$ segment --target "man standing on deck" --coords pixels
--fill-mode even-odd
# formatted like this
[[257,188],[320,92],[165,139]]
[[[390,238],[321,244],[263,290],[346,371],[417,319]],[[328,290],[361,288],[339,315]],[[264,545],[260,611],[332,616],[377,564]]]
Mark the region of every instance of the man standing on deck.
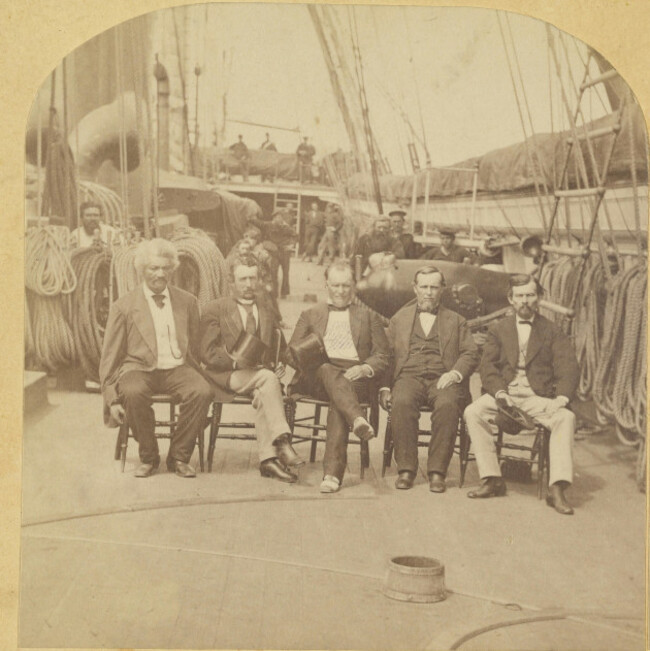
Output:
[[572,450],[575,426],[575,415],[566,408],[576,390],[579,378],[579,368],[570,340],[559,327],[538,313],[542,288],[533,277],[525,274],[511,276],[508,298],[516,314],[503,319],[489,328],[480,366],[481,379],[486,393],[465,409],[465,418],[482,483],[479,488],[468,493],[469,498],[487,498],[505,495],[506,487],[497,458],[490,421],[495,417],[499,404],[516,406],[550,429],[549,456],[550,460],[548,504],[561,514],[569,515],[574,512],[564,497],[564,491],[573,481]]
[[428,260],[437,260],[451,262],[461,263],[470,261],[470,257],[469,253],[464,247],[460,246],[455,243],[455,232],[449,229],[440,229],[441,245],[438,247],[434,247],[423,254],[419,259]]
[[479,363],[478,351],[464,318],[439,304],[440,295],[445,283],[444,275],[434,266],[428,265],[416,270],[413,285],[416,300],[408,303],[397,312],[389,322],[388,337],[393,354],[391,368],[387,375],[391,388],[385,387],[380,390],[380,405],[390,412],[398,477],[394,487],[398,489],[411,489],[414,483],[418,467],[418,428],[421,405],[427,405],[432,409],[431,422],[432,431],[427,464],[430,492],[441,493],[446,491],[445,477],[452,456],[460,418],[463,408],[469,401],[469,378]]
[[[262,476],[293,484],[299,478],[290,470],[304,463],[290,444],[290,429],[286,419],[280,378],[284,375],[285,367],[283,362],[272,368],[275,363],[274,352],[279,341],[280,355],[286,354],[286,346],[277,321],[272,312],[257,300],[256,293],[259,280],[258,262],[252,257],[243,257],[234,260],[229,271],[232,289],[232,296],[221,297],[207,304],[201,320],[200,355],[206,369],[205,374],[215,386],[217,399],[224,401],[232,400],[235,395],[250,396],[256,413],[255,426],[260,464],[259,469]],[[242,334],[246,334],[260,341],[267,351],[262,357],[251,363],[236,360],[233,353]]]
[[373,253],[388,252],[393,253],[397,259],[404,258],[403,244],[390,233],[390,221],[387,216],[381,215],[375,219],[371,232],[365,234],[358,238],[353,255],[361,255],[361,271],[363,273],[368,265],[368,260]]
[[243,135],[239,134],[238,137],[238,141],[230,146],[233,155],[238,161],[241,174],[244,182],[248,182],[249,172],[250,153],[243,139]]
[[340,239],[340,234],[343,227],[343,215],[340,206],[331,203],[326,206],[325,217],[325,229],[318,247],[318,257],[317,264],[322,266],[325,256],[330,262],[340,255],[341,246]]
[[[272,141],[268,132],[265,134],[266,138],[260,147],[260,150],[265,151],[273,152],[277,152],[276,145]],[[274,183],[275,177],[275,172],[269,174],[261,173],[261,181],[264,182],[267,180]]]
[[142,242],[137,248],[134,262],[137,271],[144,280],[143,284],[117,300],[111,307],[104,338],[99,371],[104,401],[104,418],[109,427],[122,423],[125,414],[134,437],[138,442],[141,465],[135,471],[135,477],[144,478],[156,473],[160,460],[157,440],[154,433],[155,419],[151,397],[162,392],[180,396],[180,415],[171,437],[166,468],[185,478],[195,477],[195,471],[189,464],[197,437],[205,426],[208,409],[212,399],[212,389],[198,370],[199,307],[194,296],[168,284],[179,263],[175,246],[165,239],[154,239]]
[[350,428],[361,440],[368,440],[376,434],[365,418],[359,403],[368,399],[371,388],[369,380],[385,371],[388,361],[388,342],[379,316],[364,306],[352,303],[355,287],[353,270],[347,261],[339,260],[330,264],[325,273],[328,301],[314,306],[301,313],[289,345],[298,346],[312,333],[322,338],[329,362],[319,366],[315,372],[298,373],[291,384],[292,395],[303,394],[329,402],[326,445],[324,459],[324,475],[320,488],[323,493],[337,492],[340,488],[347,462],[347,446]]
[[313,158],[316,152],[316,151],[313,145],[309,144],[308,137],[304,137],[302,142],[299,145],[296,151],[297,160],[299,169],[299,183],[311,183],[313,179],[312,170]]
[[317,254],[318,245],[325,229],[325,215],[318,208],[318,203],[313,202],[310,209],[305,216],[305,240],[304,238],[305,247],[302,259],[310,262]]

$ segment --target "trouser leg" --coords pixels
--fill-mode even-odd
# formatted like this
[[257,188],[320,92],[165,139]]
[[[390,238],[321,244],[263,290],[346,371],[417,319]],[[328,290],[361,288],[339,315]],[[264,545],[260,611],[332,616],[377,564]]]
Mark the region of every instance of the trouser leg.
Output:
[[342,481],[347,463],[347,448],[349,437],[349,427],[342,412],[332,404],[328,409],[326,442],[323,463],[324,475],[331,475],[336,477]]
[[183,365],[163,372],[163,390],[168,393],[180,396],[180,400],[178,421],[170,443],[168,458],[188,463],[192,455],[197,438],[207,421],[207,413],[213,398],[213,393],[211,387],[198,371],[186,365]]
[[354,384],[344,377],[344,369],[338,367],[333,364],[327,363],[320,366],[316,373],[317,380],[319,381],[327,395],[330,403],[333,403],[343,416],[347,424],[351,427],[357,417],[364,415],[364,411],[360,406]]
[[573,476],[573,444],[576,418],[572,411],[564,408],[558,410],[551,416],[547,416],[544,410],[551,400],[537,395],[523,399],[518,405],[550,430],[549,455],[549,486],[561,480],[572,484]]
[[142,463],[150,463],[155,465],[159,464],[159,454],[158,445],[155,435],[155,417],[152,405],[152,396],[156,391],[158,385],[156,371],[149,372],[141,371],[129,371],[120,378],[118,385],[118,391],[122,398],[126,416],[134,438],[139,443],[139,456]]
[[461,402],[463,398],[463,388],[457,383],[440,390],[436,389],[436,381],[432,381],[428,389],[428,396],[429,404],[432,409],[431,422],[431,430],[432,434],[429,445],[427,469],[428,473],[434,472],[446,475],[449,463],[453,455],[455,439],[457,435],[459,418],[461,414]]
[[277,456],[273,443],[279,436],[290,432],[286,417],[280,381],[274,373],[267,369],[247,369],[234,371],[231,376],[229,388],[236,393],[242,395],[252,395],[255,412],[255,428],[258,445],[258,451],[260,462]]
[[418,434],[420,413],[419,408],[426,396],[423,384],[416,377],[399,377],[393,386],[392,393],[391,422],[394,445],[394,453],[398,472],[405,471],[417,472],[418,466]]
[[473,451],[477,462],[478,471],[481,478],[502,476],[497,456],[493,432],[489,422],[497,414],[497,408],[495,400],[490,394],[484,394],[465,409],[464,416]]
[[289,279],[290,269],[291,252],[282,248],[279,253],[280,265],[282,269],[282,280],[280,294],[284,297],[290,293],[290,283]]

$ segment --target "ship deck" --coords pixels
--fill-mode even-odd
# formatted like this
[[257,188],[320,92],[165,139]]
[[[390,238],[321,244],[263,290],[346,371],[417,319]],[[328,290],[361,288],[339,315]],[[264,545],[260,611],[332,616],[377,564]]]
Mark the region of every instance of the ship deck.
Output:
[[[138,449],[131,440],[124,474],[113,457],[116,432],[101,425],[101,397],[60,384],[49,395],[50,406],[26,417],[24,428],[22,531],[19,642],[22,647],[353,649],[644,649],[646,500],[635,484],[635,450],[621,445],[611,430],[578,435],[575,447],[576,478],[568,497],[577,510],[573,517],[562,517],[536,498],[536,484],[510,481],[506,498],[480,501],[466,499],[467,490],[479,482],[474,462],[470,464],[463,489],[459,489],[458,458],[452,459],[446,494],[430,494],[423,471],[411,491],[394,490],[395,465],[381,478],[384,416],[379,438],[371,442],[371,466],[360,480],[358,447],[350,446],[348,470],[340,494],[320,495],[322,444],[315,463],[302,467],[298,484],[288,485],[259,477],[254,442],[218,441],[212,473],[198,473],[196,480],[184,480],[164,471],[144,481],[133,478]],[[444,563],[447,599],[430,605],[389,600],[382,592],[388,559],[400,555],[430,556]],[[322,295],[322,266],[297,262],[292,266],[293,296],[281,304],[286,323],[292,327],[305,304],[300,300],[305,293]]]

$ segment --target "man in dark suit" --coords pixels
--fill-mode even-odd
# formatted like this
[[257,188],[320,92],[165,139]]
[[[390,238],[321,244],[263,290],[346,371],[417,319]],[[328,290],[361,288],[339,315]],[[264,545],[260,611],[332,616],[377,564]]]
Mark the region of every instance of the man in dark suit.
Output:
[[416,300],[407,304],[394,315],[389,323],[388,336],[393,353],[392,370],[388,376],[393,389],[383,388],[380,392],[380,403],[386,410],[390,409],[398,476],[395,486],[399,489],[409,489],[413,486],[418,466],[418,425],[421,405],[428,404],[432,409],[431,423],[432,429],[427,466],[430,490],[439,494],[446,490],[445,476],[453,453],[459,418],[469,398],[468,379],[478,364],[478,351],[463,317],[439,305],[440,294],[445,284],[444,276],[436,267],[430,265],[419,268],[415,275],[413,284]]
[[481,488],[468,492],[469,498],[486,498],[504,495],[506,491],[496,454],[490,420],[495,417],[498,403],[516,406],[550,429],[550,493],[546,502],[560,513],[569,515],[573,512],[564,495],[564,491],[572,482],[572,448],[576,416],[566,408],[575,392],[579,378],[579,368],[570,340],[555,324],[538,313],[541,287],[533,277],[523,274],[511,277],[508,298],[516,314],[499,321],[489,329],[480,366],[481,379],[486,393],[465,409],[465,418],[482,482]]
[[199,311],[196,299],[190,294],[168,284],[179,263],[176,250],[168,240],[154,239],[140,243],[135,256],[135,268],[143,278],[143,284],[116,301],[111,307],[104,338],[99,372],[104,401],[104,415],[108,425],[122,423],[125,413],[138,444],[141,464],[135,471],[135,477],[148,477],[156,471],[160,461],[157,441],[154,432],[155,418],[152,406],[152,395],[159,393],[169,393],[181,396],[179,421],[173,432],[167,457],[167,467],[181,477],[196,477],[189,463],[197,437],[204,425],[212,396],[211,388],[199,371],[198,357]]
[[361,267],[362,273],[366,269],[370,257],[373,253],[388,252],[395,254],[396,258],[400,259],[404,258],[404,251],[401,242],[390,233],[390,219],[386,216],[380,215],[375,220],[371,231],[358,238],[353,254],[361,256]]
[[470,261],[470,257],[469,253],[466,249],[455,242],[456,233],[452,230],[444,228],[440,230],[440,237],[441,243],[439,247],[433,247],[420,256],[420,259],[427,260],[437,260],[461,263]]
[[346,466],[349,429],[362,440],[368,440],[376,434],[366,419],[359,403],[369,398],[369,379],[382,374],[386,370],[388,359],[388,345],[380,317],[363,306],[352,303],[355,287],[353,270],[346,261],[334,261],[325,272],[328,302],[315,305],[301,314],[291,339],[290,346],[298,345],[309,335],[314,333],[322,337],[330,362],[323,364],[313,373],[298,373],[292,386],[292,394],[304,394],[330,402],[327,423],[327,436],[324,460],[324,477],[320,487],[321,492],[331,493],[339,490]]
[[[290,445],[290,429],[286,420],[280,377],[285,373],[284,363],[280,363],[272,370],[275,361],[274,354],[279,340],[281,355],[285,353],[286,347],[276,318],[272,311],[256,298],[259,279],[258,262],[253,256],[234,259],[229,270],[233,296],[216,299],[206,305],[201,321],[200,356],[206,368],[205,374],[215,386],[217,399],[227,401],[237,395],[252,396],[256,414],[255,428],[258,445],[261,475],[290,483],[297,481],[298,477],[289,468],[298,466],[304,463]],[[231,355],[242,333],[253,335],[266,346],[266,354],[252,365],[234,361]]]

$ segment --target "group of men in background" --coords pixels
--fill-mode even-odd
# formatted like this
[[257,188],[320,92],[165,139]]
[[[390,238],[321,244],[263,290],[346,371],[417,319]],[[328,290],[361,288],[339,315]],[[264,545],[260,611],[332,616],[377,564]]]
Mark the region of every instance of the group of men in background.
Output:
[[[367,441],[377,435],[361,405],[379,391],[379,402],[391,415],[398,473],[396,489],[410,489],[416,480],[419,409],[427,405],[432,413],[427,472],[430,492],[443,494],[460,418],[463,410],[483,484],[467,495],[472,498],[499,497],[506,492],[496,454],[490,421],[500,405],[518,406],[550,429],[550,493],[547,502],[561,514],[573,513],[563,493],[572,480],[572,445],[575,420],[567,406],[575,391],[578,377],[577,363],[568,339],[559,328],[538,313],[540,287],[531,276],[512,276],[508,298],[515,312],[491,328],[481,357],[464,318],[440,305],[440,295],[446,281],[442,272],[429,263],[417,270],[413,281],[414,299],[393,316],[386,331],[379,315],[355,301],[355,273],[347,260],[333,260],[325,271],[327,299],[302,312],[288,346],[284,339],[278,314],[260,298],[260,264],[251,251],[241,250],[229,260],[230,294],[206,305],[200,318],[196,298],[169,284],[179,260],[173,244],[158,238],[139,244],[135,262],[144,283],[112,304],[99,367],[107,421],[115,424],[126,418],[139,445],[140,462],[136,477],[149,477],[161,463],[154,431],[153,396],[164,391],[180,397],[179,421],[172,434],[166,467],[183,478],[196,476],[189,462],[212,400],[227,401],[238,395],[250,397],[256,414],[255,424],[261,475],[290,483],[298,481],[297,468],[304,462],[292,447],[281,382],[288,364],[296,369],[289,388],[291,396],[307,395],[329,402],[324,463],[320,492],[331,493],[340,490],[346,466],[349,433]],[[315,340],[325,356],[313,367],[301,367],[296,351]],[[485,394],[470,404],[469,377],[478,366]]]

